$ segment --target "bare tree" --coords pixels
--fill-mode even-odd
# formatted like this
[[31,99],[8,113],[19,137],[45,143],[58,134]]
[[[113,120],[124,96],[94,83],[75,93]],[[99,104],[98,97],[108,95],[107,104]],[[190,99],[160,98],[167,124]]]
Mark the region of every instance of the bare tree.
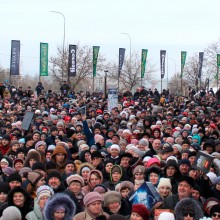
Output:
[[[51,57],[50,60],[50,74],[53,79],[61,85],[63,82],[62,83],[62,78],[67,79],[73,90],[78,88],[80,86],[77,85],[81,84],[84,79],[90,75],[91,77],[92,75],[93,65],[92,61],[93,57],[92,52],[92,48],[87,46],[80,46],[78,43],[77,47],[76,58],[76,76],[74,77],[68,77],[68,50],[66,47],[64,51],[64,56],[63,53],[63,49],[60,47],[57,48],[57,55]],[[100,54],[99,53],[97,64],[97,72],[103,69],[105,58]]]

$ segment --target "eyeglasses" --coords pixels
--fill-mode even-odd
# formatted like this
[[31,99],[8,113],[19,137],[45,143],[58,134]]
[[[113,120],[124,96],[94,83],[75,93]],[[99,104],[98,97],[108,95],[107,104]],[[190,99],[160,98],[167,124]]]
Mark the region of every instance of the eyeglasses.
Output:
[[195,217],[195,213],[193,212],[192,212],[186,211],[188,212],[183,212],[183,216],[185,217],[190,216],[191,217]]
[[212,217],[216,217],[220,218],[220,214],[216,213],[214,213],[213,212]]

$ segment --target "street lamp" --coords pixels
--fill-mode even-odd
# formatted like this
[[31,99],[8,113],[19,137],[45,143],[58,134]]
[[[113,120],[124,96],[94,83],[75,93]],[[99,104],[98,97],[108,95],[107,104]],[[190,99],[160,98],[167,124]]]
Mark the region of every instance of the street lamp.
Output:
[[108,70],[104,70],[105,75],[104,78],[104,96],[106,99],[107,91],[107,76]]
[[62,80],[63,82],[64,73],[63,68],[64,70],[64,54],[65,50],[64,52],[65,48],[65,18],[64,14],[58,11],[51,11],[49,12],[60,14],[63,18],[63,23],[64,21],[63,28],[63,48],[62,63]]

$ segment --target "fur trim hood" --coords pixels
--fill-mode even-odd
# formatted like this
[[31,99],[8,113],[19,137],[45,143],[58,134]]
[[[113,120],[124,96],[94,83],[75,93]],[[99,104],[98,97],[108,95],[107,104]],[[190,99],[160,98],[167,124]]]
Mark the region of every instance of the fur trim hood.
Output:
[[45,220],[52,220],[54,219],[53,214],[56,209],[61,206],[65,208],[66,212],[65,217],[64,216],[63,220],[72,220],[74,215],[75,215],[76,207],[75,203],[71,200],[69,196],[63,193],[56,193],[55,195],[50,198],[47,202],[45,206],[44,211]]
[[204,216],[203,212],[200,206],[194,199],[190,198],[186,198],[184,199],[183,199],[177,203],[174,212],[175,210],[176,220],[183,220],[184,218],[182,211],[183,211],[183,208],[187,207],[191,207],[194,211],[195,209],[195,218],[193,219],[198,220]]
[[92,164],[85,162],[87,163],[82,163],[79,167],[77,173],[78,174],[81,176],[82,174],[82,170],[85,166],[86,167],[90,168],[90,171],[95,169],[95,168]]

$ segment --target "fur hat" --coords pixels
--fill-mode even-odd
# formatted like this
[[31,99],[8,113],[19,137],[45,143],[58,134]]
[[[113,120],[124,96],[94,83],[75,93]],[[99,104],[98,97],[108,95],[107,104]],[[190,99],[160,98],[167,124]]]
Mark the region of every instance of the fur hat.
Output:
[[80,175],[76,174],[72,175],[69,175],[71,176],[67,177],[66,181],[68,186],[70,186],[70,184],[74,181],[80,182],[82,187],[83,185],[84,187],[84,180]]
[[184,219],[183,212],[188,210],[188,212],[194,212],[195,216],[194,219],[199,219],[203,217],[203,212],[200,206],[196,201],[191,198],[185,198],[181,200],[176,204],[175,208],[176,220],[180,220]]
[[102,195],[101,197],[100,193],[96,192],[91,192],[87,193],[83,199],[83,202],[86,208],[89,204],[90,204],[96,201],[101,201],[102,203]]
[[0,220],[21,220],[22,218],[21,212],[20,211],[17,207],[13,206],[10,206],[5,209],[4,210],[2,214],[2,218],[1,216]]
[[48,196],[50,199],[51,195],[52,197],[54,193],[53,189],[46,185],[43,185],[39,187],[36,192],[36,197],[38,204],[39,202],[41,198],[41,197],[46,196]]
[[34,149],[32,149],[28,151],[27,157],[24,164],[25,167],[29,167],[30,166],[29,163],[30,160],[33,159],[36,161],[41,161],[41,156],[39,152]]
[[117,202],[121,203],[121,194],[119,192],[113,191],[108,191],[110,192],[106,192],[104,195],[104,200],[103,198],[104,202],[104,206],[106,207],[111,203]]
[[132,191],[134,190],[134,184],[132,182],[128,181],[122,181],[119,185],[119,186],[118,190],[115,190],[120,192],[122,189],[126,188],[129,188],[131,192]]
[[53,215],[54,212],[59,209],[64,209],[65,211],[65,215],[63,219],[63,220],[67,220],[72,219],[75,214],[76,209],[76,205],[75,204],[68,195],[67,195],[63,193],[57,193],[49,199],[46,204],[44,209],[44,213],[45,219],[52,219],[54,218]]
[[17,181],[21,183],[22,185],[22,180],[21,176],[17,173],[14,173],[10,175],[7,177],[7,182],[9,183],[13,181]]
[[93,192],[97,192],[101,194],[104,193],[108,192],[108,188],[106,187],[102,184],[98,184],[93,188]]
[[135,204],[133,205],[132,206],[132,212],[134,212],[140,215],[143,219],[144,220],[148,220],[149,216],[150,216],[150,212],[149,211],[146,207],[145,205],[141,204]]
[[49,181],[50,178],[55,177],[59,179],[61,183],[62,179],[60,172],[56,171],[58,170],[53,170],[50,172],[49,173],[47,177],[47,181]]

